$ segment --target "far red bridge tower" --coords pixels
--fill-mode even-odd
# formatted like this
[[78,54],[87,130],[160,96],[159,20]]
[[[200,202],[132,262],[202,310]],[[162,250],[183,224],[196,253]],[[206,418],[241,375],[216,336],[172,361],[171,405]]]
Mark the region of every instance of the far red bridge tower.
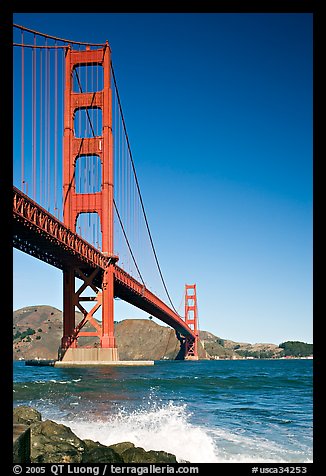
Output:
[[191,285],[185,285],[185,322],[194,333],[196,337],[195,338],[187,337],[185,341],[185,353],[186,359],[191,360],[198,360],[198,310],[197,303],[196,284]]

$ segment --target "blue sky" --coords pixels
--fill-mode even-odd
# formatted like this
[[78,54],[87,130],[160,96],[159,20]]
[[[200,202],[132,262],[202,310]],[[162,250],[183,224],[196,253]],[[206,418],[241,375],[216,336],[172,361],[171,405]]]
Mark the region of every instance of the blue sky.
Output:
[[[286,340],[312,341],[312,18],[312,14],[160,13],[21,14],[16,13],[13,22],[48,34],[78,41],[99,42],[109,41],[130,142],[150,226],[165,280],[176,307],[180,304],[185,283],[197,283],[200,327],[224,338],[246,342],[272,342],[277,344]],[[47,304],[62,309],[62,277],[60,271],[15,250],[14,255],[14,310],[28,305]],[[116,302],[116,319],[148,316],[135,308]]]

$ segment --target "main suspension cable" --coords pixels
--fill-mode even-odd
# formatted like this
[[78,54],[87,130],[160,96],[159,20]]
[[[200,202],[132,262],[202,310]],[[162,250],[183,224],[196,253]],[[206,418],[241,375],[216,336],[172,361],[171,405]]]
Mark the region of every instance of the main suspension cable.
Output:
[[129,250],[136,268],[144,287],[146,287],[145,283],[140,271],[133,253],[123,224],[117,207],[115,200],[113,200],[114,207],[117,214],[118,219],[120,224]]
[[151,245],[157,266],[163,285],[171,305],[174,311],[178,314],[178,313],[174,306],[165,283],[154,245],[146,214],[141,192],[140,189],[139,183],[136,172],[134,161],[132,155],[129,139],[126,128],[124,117],[122,110],[122,107],[118,90],[117,85],[116,79],[112,62],[111,60],[111,66],[112,74],[116,91],[117,98],[120,112],[123,126],[130,158],[131,163],[138,193],[145,221],[146,226],[148,233]]
[[[85,46],[97,46],[102,47],[105,45],[102,43],[97,43],[81,42],[70,40],[60,38],[50,35],[39,32],[25,27],[17,24],[13,24],[14,27],[19,29],[25,31],[41,36],[46,38],[51,39],[65,43],[80,45]],[[20,46],[22,45],[18,45],[16,46]]]

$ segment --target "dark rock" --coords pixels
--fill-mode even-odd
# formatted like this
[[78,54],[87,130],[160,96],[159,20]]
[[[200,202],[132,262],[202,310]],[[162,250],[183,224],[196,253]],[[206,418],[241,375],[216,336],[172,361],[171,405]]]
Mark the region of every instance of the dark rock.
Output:
[[122,456],[125,463],[177,463],[175,455],[168,453],[164,451],[152,451],[154,450],[146,451],[140,447],[131,447],[122,452]]
[[84,442],[77,437],[71,430],[70,428],[64,425],[56,423],[50,420],[45,420],[47,421],[33,423],[31,426],[31,463],[82,463],[83,455],[86,446]]
[[123,442],[115,444],[108,446],[111,448],[117,453],[120,455],[122,455],[124,451],[125,451],[130,448],[134,448],[135,446],[133,443],[129,442]]
[[26,406],[18,406],[13,409],[13,423],[16,424],[20,424],[29,425],[34,422],[40,421],[42,420],[41,413],[34,409],[30,407]]
[[26,464],[30,463],[30,426],[22,424],[13,424],[13,463],[22,463]]
[[[175,455],[162,451],[146,451],[140,447],[136,447],[132,442],[123,442],[108,446],[102,445],[101,443],[90,440],[82,440],[75,435],[69,427],[49,420],[42,421],[41,414],[36,410],[27,406],[22,406],[14,408],[14,429],[17,429],[16,438],[14,434],[14,462],[18,463],[22,462],[41,463],[109,463],[177,463]],[[25,434],[26,438],[20,437],[20,433]]]
[[85,446],[85,450],[82,457],[82,463],[106,463],[110,462],[117,463],[124,462],[120,454],[110,447],[103,445],[98,442],[95,442],[91,440],[84,440]]

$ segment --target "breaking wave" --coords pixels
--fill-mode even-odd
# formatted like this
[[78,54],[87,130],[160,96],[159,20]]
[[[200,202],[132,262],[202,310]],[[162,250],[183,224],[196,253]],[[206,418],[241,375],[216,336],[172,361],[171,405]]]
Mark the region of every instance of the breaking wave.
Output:
[[196,425],[190,422],[191,414],[187,409],[187,404],[177,405],[172,402],[162,405],[149,402],[149,407],[129,412],[123,408],[102,420],[73,419],[55,420],[68,426],[82,439],[91,439],[107,445],[128,441],[149,451],[149,450],[164,451],[174,454],[179,462],[201,463],[236,462],[312,462],[303,451],[290,451],[279,445],[264,438],[248,436],[217,428],[210,428],[204,424]]

